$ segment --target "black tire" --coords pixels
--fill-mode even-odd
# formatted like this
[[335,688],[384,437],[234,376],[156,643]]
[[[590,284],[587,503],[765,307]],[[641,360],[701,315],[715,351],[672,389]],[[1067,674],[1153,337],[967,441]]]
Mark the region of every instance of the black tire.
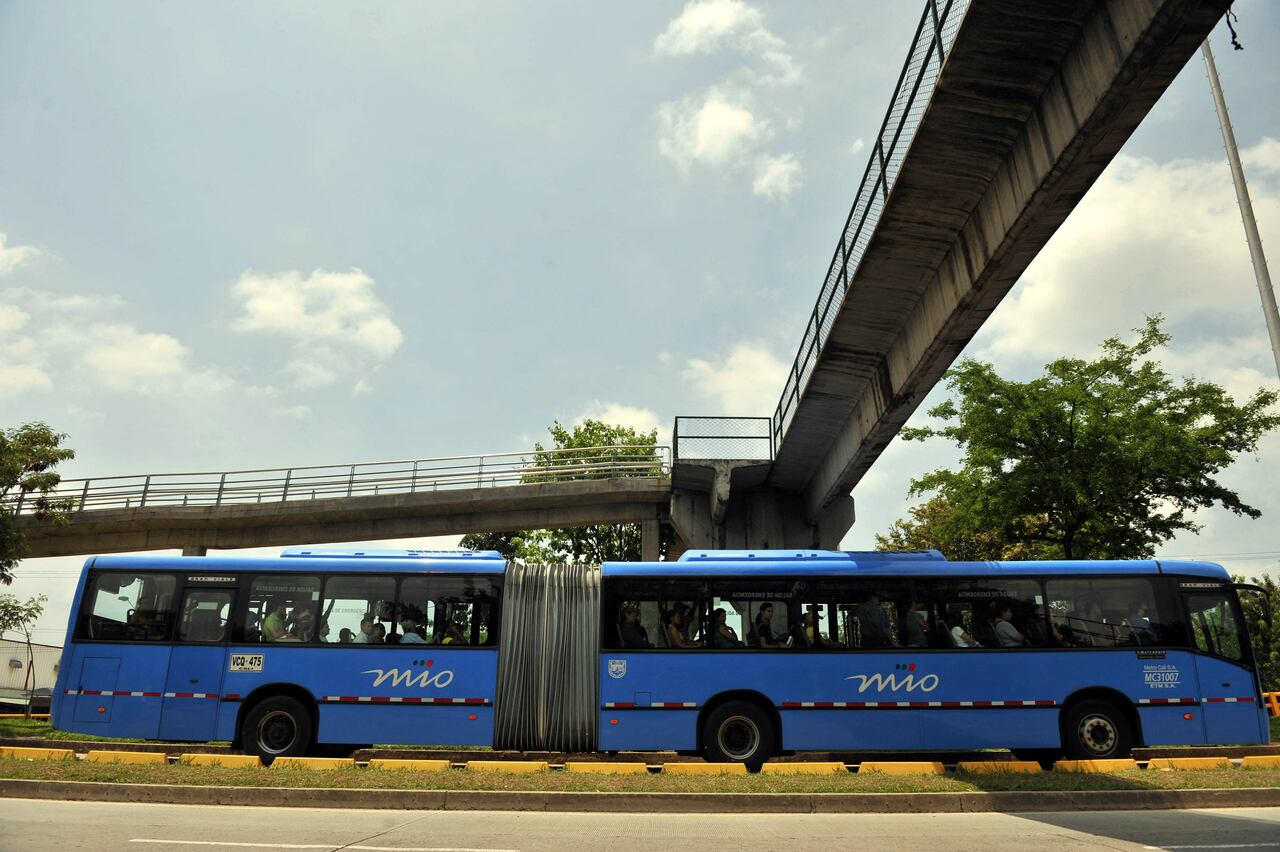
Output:
[[280,756],[300,756],[306,754],[312,746],[313,734],[312,716],[305,705],[296,699],[286,696],[274,696],[265,699],[254,705],[245,716],[241,730],[241,742],[246,753],[273,759]]
[[1129,757],[1133,746],[1133,730],[1127,714],[1120,708],[1106,700],[1085,700],[1069,708],[1064,717],[1062,734],[1064,751],[1070,759],[1104,759]]
[[776,739],[774,726],[768,715],[755,704],[743,701],[730,701],[716,708],[705,719],[702,732],[703,754],[708,762],[733,762],[745,764],[750,771],[756,772],[774,751]]

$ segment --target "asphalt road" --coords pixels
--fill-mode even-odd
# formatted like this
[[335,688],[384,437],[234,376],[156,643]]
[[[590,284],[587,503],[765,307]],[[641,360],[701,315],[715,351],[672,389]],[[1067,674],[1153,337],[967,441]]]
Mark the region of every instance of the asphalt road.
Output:
[[994,850],[1021,852],[1038,849],[1205,850],[1280,850],[1280,808],[1097,813],[864,815],[553,814],[541,813],[415,811],[376,811],[88,803],[0,799],[0,851],[82,849],[145,852],[277,849],[368,852],[494,852],[501,850],[609,850],[613,852],[689,849],[873,849]]

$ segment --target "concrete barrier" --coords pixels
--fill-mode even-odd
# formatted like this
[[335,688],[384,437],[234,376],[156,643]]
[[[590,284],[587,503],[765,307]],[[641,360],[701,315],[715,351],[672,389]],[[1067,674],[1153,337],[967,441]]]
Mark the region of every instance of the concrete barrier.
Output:
[[5,758],[29,760],[63,760],[75,758],[75,752],[71,749],[36,748],[28,747],[0,747],[0,757]]
[[152,752],[114,751],[106,750],[92,750],[87,753],[85,760],[92,763],[140,764],[167,765],[169,761],[167,754]]
[[863,761],[858,768],[858,773],[878,773],[888,775],[942,775],[946,773],[942,762],[912,761]]
[[1241,768],[1280,768],[1280,755],[1266,755],[1264,756],[1247,756],[1241,759]]
[[1232,769],[1233,765],[1229,758],[1222,757],[1188,757],[1184,758],[1153,758],[1147,762],[1147,769],[1162,770],[1209,770]]

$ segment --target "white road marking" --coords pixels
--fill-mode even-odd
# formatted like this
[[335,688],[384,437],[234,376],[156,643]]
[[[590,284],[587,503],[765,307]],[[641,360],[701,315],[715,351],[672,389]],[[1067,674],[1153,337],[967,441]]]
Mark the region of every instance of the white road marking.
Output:
[[128,842],[159,844],[201,846],[214,846],[244,848],[291,849],[352,850],[361,850],[361,852],[519,852],[519,850],[505,849],[454,847],[415,847],[326,844],[294,844],[193,840],[182,840],[147,838],[133,838]]

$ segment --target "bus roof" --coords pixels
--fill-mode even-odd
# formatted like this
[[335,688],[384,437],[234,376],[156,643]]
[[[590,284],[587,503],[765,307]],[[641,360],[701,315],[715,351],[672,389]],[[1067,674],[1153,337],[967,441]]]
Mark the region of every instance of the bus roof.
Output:
[[610,562],[603,565],[603,575],[607,577],[754,576],[874,576],[881,577],[1012,576],[1113,575],[1128,574],[1180,574],[1226,581],[1230,579],[1228,572],[1217,564],[1201,562],[1139,560],[1060,560],[993,562],[950,562],[935,550],[902,553],[815,551],[740,551],[686,553],[676,562],[625,563]]
[[454,573],[503,574],[507,561],[495,551],[338,550],[323,550],[307,548],[290,548],[277,557],[211,556],[198,557],[167,555],[124,556],[118,555],[92,557],[85,566],[99,569],[169,571],[202,571],[255,572],[260,571],[298,573],[321,571],[333,572],[372,573],[400,572],[409,573]]

